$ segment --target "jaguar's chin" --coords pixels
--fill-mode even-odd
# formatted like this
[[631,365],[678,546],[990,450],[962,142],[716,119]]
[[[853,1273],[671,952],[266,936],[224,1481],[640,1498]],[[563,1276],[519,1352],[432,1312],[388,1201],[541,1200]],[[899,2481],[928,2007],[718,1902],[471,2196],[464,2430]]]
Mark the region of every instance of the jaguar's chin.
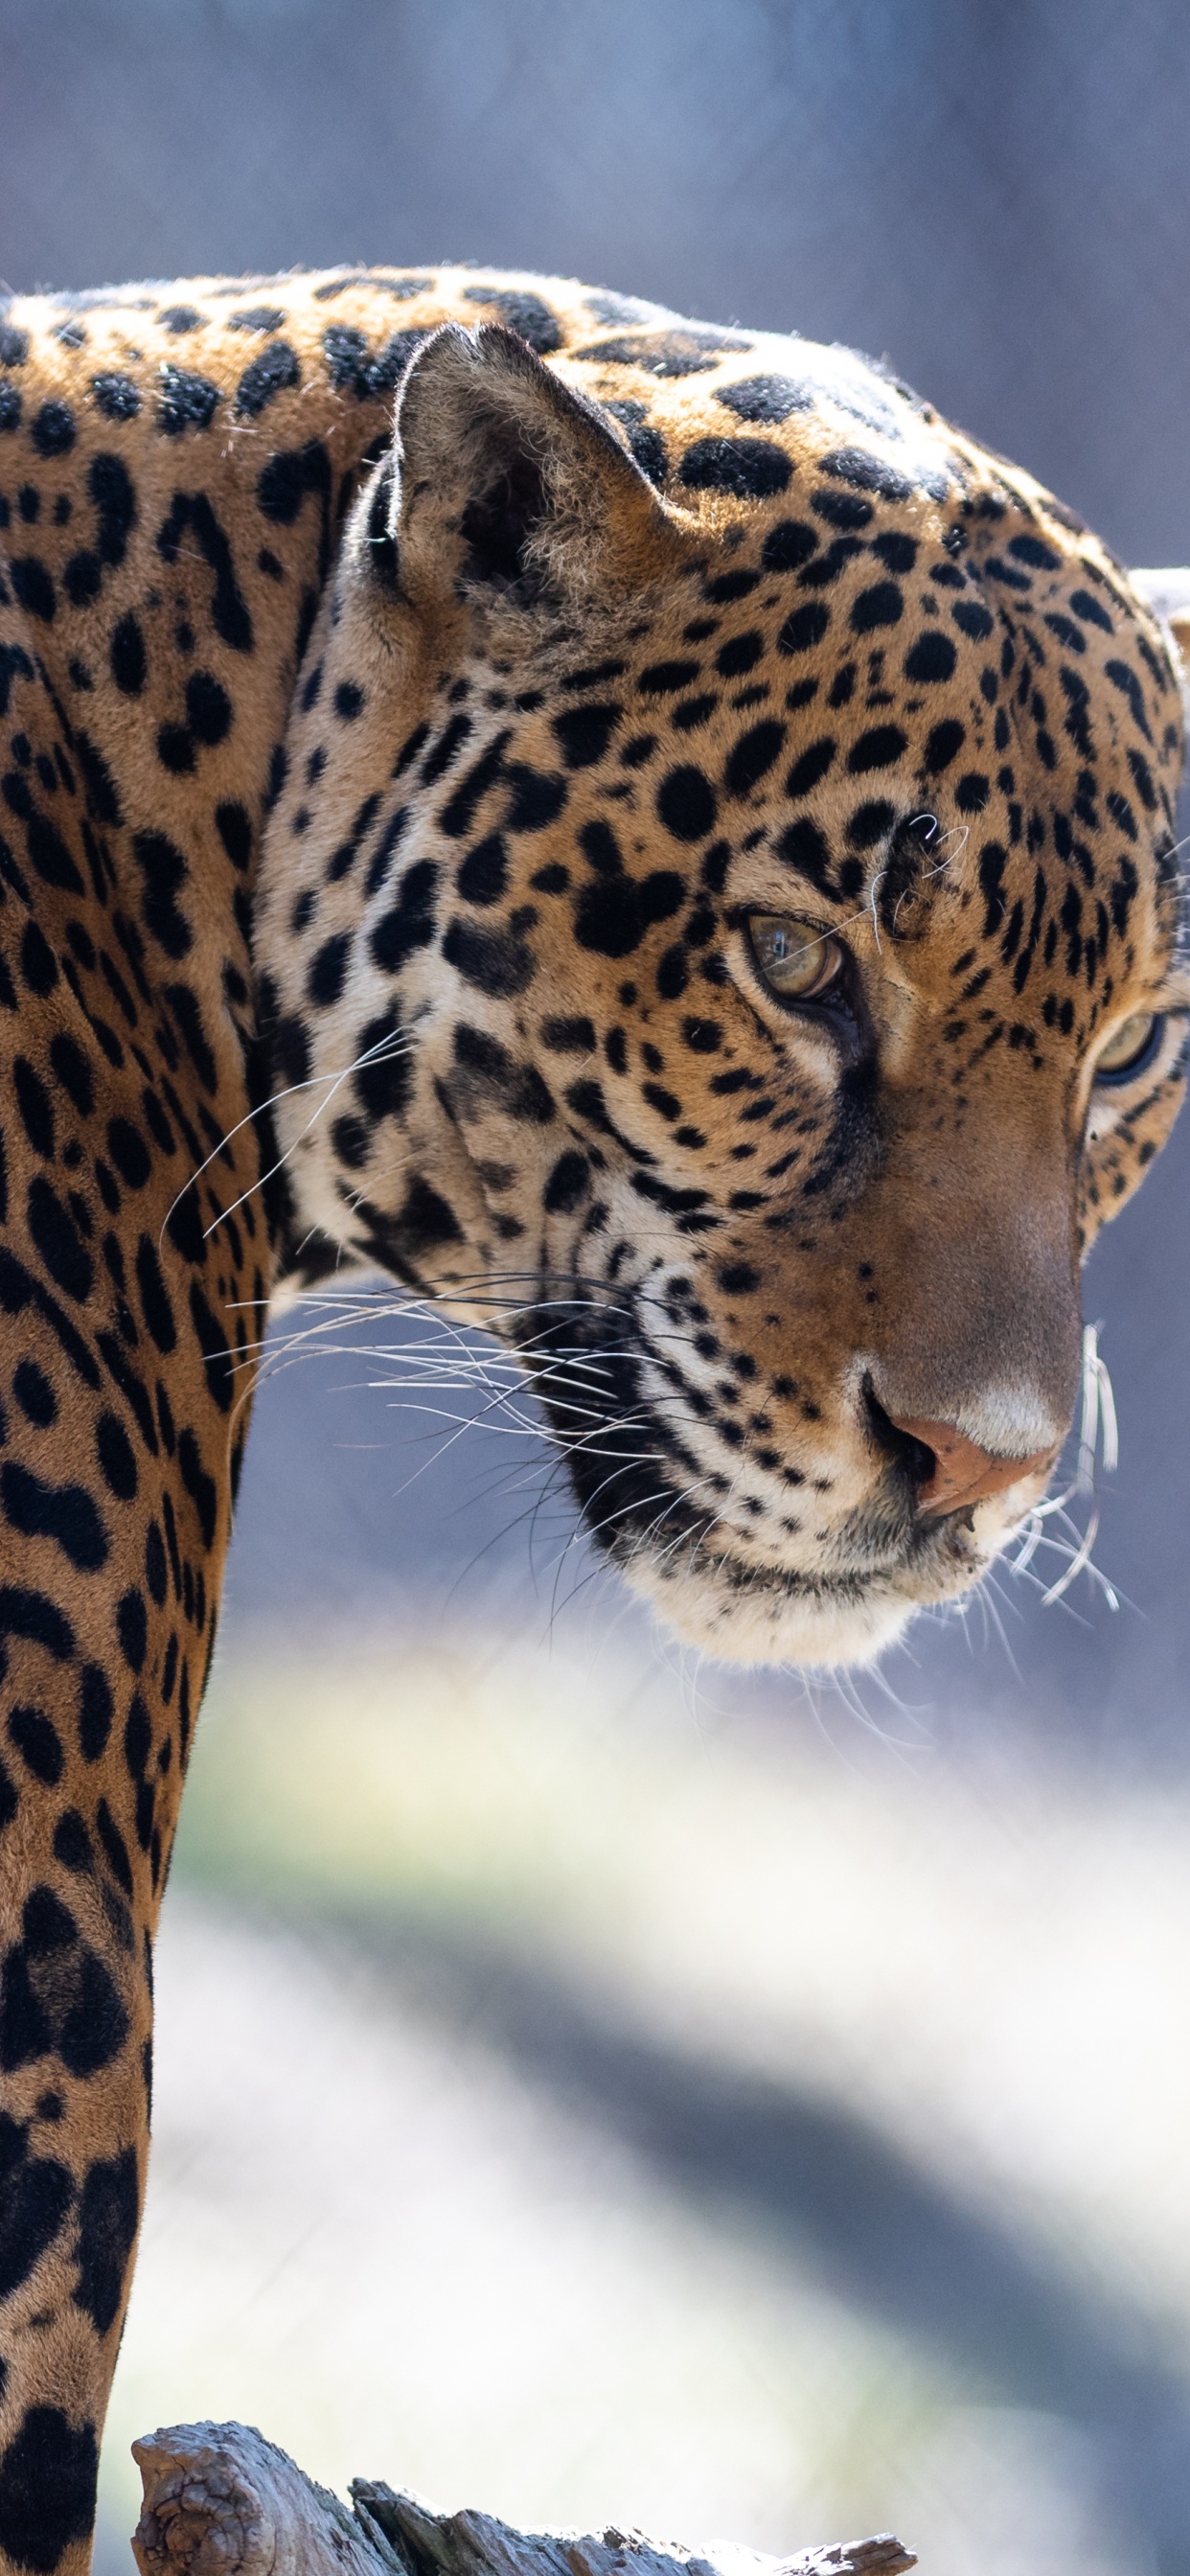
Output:
[[869,1666],[900,1637],[916,1611],[963,1597],[986,1573],[993,1555],[944,1548],[928,1566],[919,1560],[883,1570],[815,1575],[747,1564],[743,1559],[702,1550],[680,1557],[642,1546],[612,1551],[627,1581],[656,1611],[681,1642],[726,1662],[792,1666],[823,1670]]
[[633,1589],[647,1600],[681,1642],[724,1661],[742,1664],[786,1664],[821,1669],[869,1665],[899,1637],[917,1605],[886,1576],[816,1581],[710,1558],[696,1566],[672,1565],[644,1550],[621,1560],[622,1571]]

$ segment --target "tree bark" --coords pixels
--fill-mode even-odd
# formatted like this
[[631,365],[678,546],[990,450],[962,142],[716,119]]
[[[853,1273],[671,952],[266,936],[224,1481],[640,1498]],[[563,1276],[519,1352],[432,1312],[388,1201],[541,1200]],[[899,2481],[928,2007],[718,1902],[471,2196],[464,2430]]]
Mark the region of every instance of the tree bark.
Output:
[[701,2552],[610,2527],[599,2535],[521,2532],[476,2509],[441,2515],[424,2502],[378,2482],[354,2480],[351,2508],[306,2477],[289,2458],[250,2427],[202,2423],[159,2430],[132,2445],[144,2482],[143,2512],[131,2545],[142,2576],[779,2576],[901,2576],[917,2562],[892,2534],[802,2552],[783,2560],[723,2543]]

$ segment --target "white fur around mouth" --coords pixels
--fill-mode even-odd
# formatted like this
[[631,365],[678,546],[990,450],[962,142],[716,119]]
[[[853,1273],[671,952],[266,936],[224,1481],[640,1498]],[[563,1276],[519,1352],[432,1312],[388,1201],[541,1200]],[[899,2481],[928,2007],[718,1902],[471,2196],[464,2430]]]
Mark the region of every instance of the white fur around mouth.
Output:
[[955,1552],[938,1549],[924,1562],[910,1555],[882,1569],[857,1568],[854,1573],[781,1571],[713,1556],[705,1550],[661,1553],[647,1547],[616,1553],[622,1575],[683,1642],[731,1663],[782,1663],[818,1669],[868,1665],[897,1640],[916,1612],[962,1596],[980,1582],[1014,1528],[1011,1524],[995,1547]]
[[644,1551],[620,1563],[625,1577],[684,1642],[728,1662],[830,1667],[869,1664],[899,1636],[918,1604],[894,1588],[891,1578],[856,1577],[851,1584],[836,1578],[819,1586],[786,1587],[759,1573],[743,1587],[705,1561],[696,1569],[664,1563]]

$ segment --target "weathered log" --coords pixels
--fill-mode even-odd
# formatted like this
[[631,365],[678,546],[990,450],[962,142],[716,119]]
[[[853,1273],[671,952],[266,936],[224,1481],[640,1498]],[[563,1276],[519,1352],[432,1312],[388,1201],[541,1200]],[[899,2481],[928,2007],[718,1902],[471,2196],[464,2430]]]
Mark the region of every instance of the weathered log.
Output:
[[286,2455],[250,2427],[202,2423],[159,2430],[132,2445],[144,2483],[144,2505],[132,2546],[142,2576],[779,2576],[900,2576],[917,2562],[892,2534],[810,2550],[782,2560],[731,2544],[697,2552],[610,2527],[601,2534],[523,2533],[476,2509],[445,2515],[381,2482],[352,2481],[352,2509],[304,2475]]

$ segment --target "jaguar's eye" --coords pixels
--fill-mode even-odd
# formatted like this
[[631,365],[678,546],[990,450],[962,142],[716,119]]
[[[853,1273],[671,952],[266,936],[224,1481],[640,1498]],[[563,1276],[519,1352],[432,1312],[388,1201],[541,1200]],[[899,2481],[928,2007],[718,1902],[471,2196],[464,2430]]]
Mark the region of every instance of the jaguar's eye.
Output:
[[841,978],[848,954],[837,937],[785,916],[753,914],[748,925],[753,959],[762,981],[782,1001],[806,1001],[825,997]]
[[1139,1012],[1131,1016],[1120,1025],[1100,1054],[1095,1067],[1096,1083],[1120,1083],[1134,1079],[1150,1064],[1158,1051],[1164,1027],[1164,1017]]

